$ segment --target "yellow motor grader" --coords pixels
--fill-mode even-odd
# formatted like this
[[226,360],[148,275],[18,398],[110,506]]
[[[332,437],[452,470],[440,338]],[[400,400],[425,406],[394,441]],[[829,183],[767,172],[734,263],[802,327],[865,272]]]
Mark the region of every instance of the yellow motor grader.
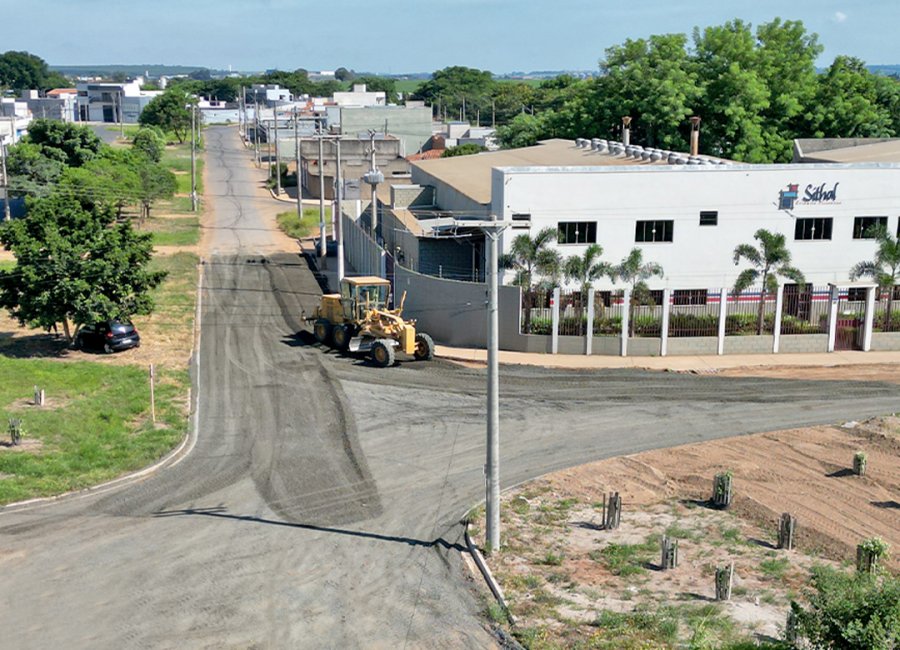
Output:
[[367,354],[376,365],[384,368],[395,364],[395,350],[414,356],[418,360],[431,360],[434,356],[434,342],[428,334],[416,331],[415,320],[403,320],[402,314],[406,293],[402,296],[399,307],[395,309],[388,309],[391,288],[388,280],[372,276],[346,278],[341,281],[340,294],[325,294],[313,315],[305,320],[313,322],[314,337],[320,344],[332,346],[339,350]]

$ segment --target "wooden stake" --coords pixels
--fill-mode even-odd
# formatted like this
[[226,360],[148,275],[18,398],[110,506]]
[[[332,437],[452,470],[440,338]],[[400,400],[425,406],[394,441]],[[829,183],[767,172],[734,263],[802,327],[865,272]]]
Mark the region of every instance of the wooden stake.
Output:
[[622,500],[618,492],[610,493],[608,500],[608,507],[605,507],[604,529],[616,529],[619,527],[620,523]]
[[150,363],[149,368],[150,392],[151,420],[154,425],[156,423],[155,402],[155,372],[154,365]]
[[712,502],[714,506],[723,509],[729,507],[732,499],[732,476],[731,472],[724,472],[716,475],[714,479],[713,488]]
[[678,566],[678,541],[667,536],[663,536],[660,543],[661,553],[660,568],[664,570],[672,569]]
[[728,567],[717,567],[715,574],[715,584],[716,600],[723,601],[730,600],[732,588],[734,567],[734,563],[732,561]]
[[778,535],[778,548],[786,550],[793,550],[794,546],[794,535],[796,524],[796,518],[788,513],[782,513],[780,521]]

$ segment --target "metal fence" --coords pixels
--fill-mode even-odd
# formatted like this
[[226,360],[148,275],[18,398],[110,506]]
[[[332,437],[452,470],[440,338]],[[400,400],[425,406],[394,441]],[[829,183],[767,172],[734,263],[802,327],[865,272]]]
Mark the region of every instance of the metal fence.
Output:
[[599,291],[595,292],[593,332],[593,336],[620,336],[622,319],[625,310],[624,299],[624,292],[620,291]]
[[559,334],[571,336],[584,336],[587,331],[587,311],[586,298],[581,291],[560,291],[560,313]]
[[719,313],[722,295],[720,290],[690,290],[683,292],[673,292],[668,331],[670,337],[693,337],[718,336],[718,329]]
[[811,285],[786,285],[784,289],[781,330],[782,334],[815,334],[828,333],[828,313],[830,301],[830,287],[815,287]]
[[342,233],[344,252],[344,259],[352,268],[355,272],[361,275],[371,275],[385,277],[386,271],[385,251],[352,219],[346,215],[342,215]]
[[889,291],[880,292],[875,307],[873,329],[877,332],[893,332],[900,331],[900,293],[896,287]]
[[773,334],[774,328],[776,297],[774,293],[766,292],[764,296],[761,287],[752,287],[738,294],[731,292],[727,293],[725,332],[726,336],[747,335]]
[[542,289],[522,289],[522,304],[521,333],[526,334],[551,334],[552,326],[552,317],[550,303],[552,292]]

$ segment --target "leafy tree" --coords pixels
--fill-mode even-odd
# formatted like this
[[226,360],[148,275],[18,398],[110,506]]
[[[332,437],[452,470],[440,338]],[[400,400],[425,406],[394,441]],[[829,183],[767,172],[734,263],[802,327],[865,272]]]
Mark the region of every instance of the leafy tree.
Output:
[[340,67],[335,71],[334,76],[338,81],[345,82],[354,80],[355,75],[353,71],[348,69],[344,67]]
[[634,311],[638,304],[652,304],[649,287],[645,281],[653,277],[663,277],[664,273],[663,269],[658,263],[643,261],[643,251],[639,248],[633,248],[627,256],[617,265],[611,267],[609,273],[611,279],[614,283],[621,279],[631,286],[631,297],[629,305],[629,322],[630,336],[634,337],[635,327]]
[[65,155],[62,151],[53,149],[49,151],[28,141],[23,141],[8,150],[7,168],[10,178],[10,189],[12,195],[40,198],[49,195],[67,168],[65,160]]
[[568,281],[576,281],[583,296],[590,290],[594,281],[599,278],[610,274],[612,270],[611,265],[605,262],[601,262],[599,259],[603,253],[603,248],[598,244],[590,244],[581,256],[575,255],[567,257],[563,265],[563,273]]
[[879,104],[875,75],[869,72],[862,61],[852,57],[838,56],[820,80],[816,100],[816,108],[813,113],[817,137],[888,137],[894,134],[891,129],[892,117],[885,107]]
[[165,148],[165,139],[163,133],[156,127],[142,127],[135,135],[132,142],[133,150],[142,154],[149,160],[153,162],[160,162]]
[[139,199],[140,179],[135,169],[136,163],[134,156],[128,150],[116,150],[111,148],[106,150],[102,156],[81,167],[68,168],[64,173],[60,184],[68,190],[71,196],[76,197],[86,209],[107,208],[114,210],[117,218],[121,218],[125,206],[137,204]]
[[111,319],[124,319],[136,314],[148,314],[154,306],[149,292],[161,283],[166,273],[149,271],[147,267],[152,253],[151,234],[134,232],[130,222],[114,223],[114,213],[108,208],[97,207],[88,211],[67,190],[60,190],[47,198],[32,202],[27,218],[10,222],[0,230],[0,242],[15,255],[17,262],[14,271],[0,271],[0,305],[23,325],[48,329],[60,322],[70,342],[81,325]]
[[188,96],[186,92],[179,87],[175,87],[156,97],[147,104],[141,113],[139,121],[142,126],[157,126],[165,132],[173,132],[180,143],[184,143],[191,128],[191,110],[189,106],[195,103],[195,99]]
[[791,611],[797,622],[797,633],[815,648],[838,648],[850,650],[893,650],[900,645],[900,579],[887,573],[878,576],[862,573],[851,575],[829,567],[818,567],[813,570],[813,591],[808,594],[808,605],[804,606],[796,602],[791,602]]
[[17,91],[32,89],[44,90],[64,85],[68,82],[60,74],[50,71],[46,63],[42,58],[24,51],[8,51],[0,56],[0,88],[5,87]]
[[877,282],[881,291],[887,291],[888,298],[885,328],[890,332],[891,326],[894,289],[900,278],[900,241],[895,237],[882,225],[868,230],[865,235],[874,237],[878,247],[873,260],[857,262],[849,271],[850,280],[854,281],[861,277],[868,277]]
[[558,238],[558,228],[548,227],[538,232],[533,238],[527,234],[521,234],[514,238],[509,253],[502,255],[499,261],[499,268],[513,270],[515,274],[513,284],[522,288],[525,293],[526,306],[523,325],[524,332],[530,331],[530,320],[533,295],[540,276],[552,284],[559,275],[561,263],[560,252],[550,247]]
[[498,141],[503,148],[517,148],[531,146],[535,144],[541,139],[548,137],[547,119],[543,116],[546,114],[532,115],[523,113],[518,115],[507,125],[497,127],[495,134]]
[[39,119],[33,121],[29,126],[29,132],[25,141],[32,143],[40,147],[44,155],[58,159],[58,151],[63,154],[62,162],[71,167],[79,167],[96,157],[101,151],[103,144],[99,137],[87,126],[46,119]]
[[745,258],[752,266],[742,271],[735,282],[733,290],[734,294],[740,294],[756,282],[761,281],[761,288],[758,312],[757,335],[762,334],[765,314],[765,303],[767,295],[777,292],[778,276],[782,276],[802,285],[805,281],[803,274],[794,267],[790,266],[791,255],[786,246],[784,234],[772,233],[765,229],[758,229],[753,237],[760,243],[758,248],[751,244],[741,244],[734,249],[733,260],[736,266]]
[[139,161],[137,169],[138,183],[139,181],[138,193],[141,205],[141,223],[150,216],[151,207],[157,200],[170,199],[174,196],[177,186],[176,176],[168,169],[161,164],[145,159]]
[[467,115],[472,114],[479,110],[483,113],[490,108],[490,99],[496,86],[491,72],[462,66],[452,66],[434,72],[432,78],[420,86],[415,93],[414,97],[425,101],[433,106],[441,106],[445,111],[454,116],[460,113],[465,102]]
[[894,137],[900,136],[900,78],[881,75],[876,75],[874,78],[876,89],[876,95],[877,103],[886,110],[891,117],[890,130]]
[[202,68],[193,71],[188,74],[189,78],[194,80],[201,81],[209,81],[211,78],[211,71],[207,68]]
[[483,152],[487,150],[486,147],[472,143],[468,143],[445,149],[441,156],[443,158],[471,155]]

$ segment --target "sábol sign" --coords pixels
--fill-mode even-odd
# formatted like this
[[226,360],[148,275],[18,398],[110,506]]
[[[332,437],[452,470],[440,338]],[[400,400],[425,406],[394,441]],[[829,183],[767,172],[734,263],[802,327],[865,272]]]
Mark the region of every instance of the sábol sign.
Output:
[[802,205],[809,204],[837,203],[838,191],[839,183],[834,183],[830,188],[826,182],[819,185],[808,184],[803,191],[802,196],[799,190],[799,184],[789,184],[786,190],[779,191],[779,209],[786,210],[793,209],[798,202]]

